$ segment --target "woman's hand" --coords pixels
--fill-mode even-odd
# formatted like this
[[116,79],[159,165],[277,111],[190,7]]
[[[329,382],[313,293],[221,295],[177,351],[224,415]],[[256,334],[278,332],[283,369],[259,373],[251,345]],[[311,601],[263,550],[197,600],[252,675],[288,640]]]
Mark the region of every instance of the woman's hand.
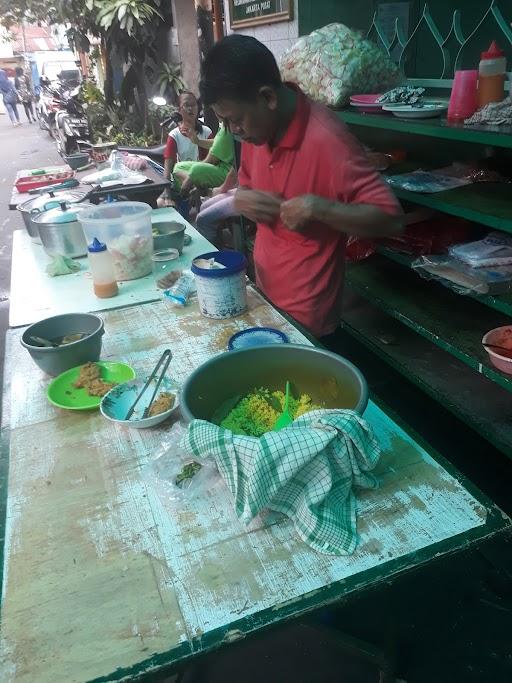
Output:
[[272,224],[279,215],[281,204],[281,196],[267,192],[245,189],[242,188],[237,190],[235,197],[235,207],[237,211],[251,220],[257,223]]

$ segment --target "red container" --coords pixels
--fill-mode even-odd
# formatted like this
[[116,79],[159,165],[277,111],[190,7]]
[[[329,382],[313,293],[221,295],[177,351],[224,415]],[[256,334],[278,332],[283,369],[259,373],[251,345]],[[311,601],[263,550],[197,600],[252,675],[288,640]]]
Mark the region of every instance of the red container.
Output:
[[449,121],[462,121],[471,116],[477,110],[477,100],[478,70],[461,70],[455,72],[452,88],[447,117]]

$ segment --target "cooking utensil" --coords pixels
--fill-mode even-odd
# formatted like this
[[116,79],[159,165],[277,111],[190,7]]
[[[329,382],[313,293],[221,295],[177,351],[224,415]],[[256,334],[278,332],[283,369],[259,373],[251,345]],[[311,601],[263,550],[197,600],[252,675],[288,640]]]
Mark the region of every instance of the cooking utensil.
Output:
[[60,205],[37,215],[32,219],[38,228],[40,238],[45,250],[50,256],[63,255],[73,259],[87,255],[87,244],[81,224],[78,219],[79,213],[90,208],[90,204],[61,202]]
[[79,181],[73,178],[56,184],[47,186],[43,188],[35,188],[28,191],[28,194],[34,194],[38,195],[43,194],[47,192],[51,192],[58,191],[65,189],[71,189],[80,185]]
[[500,351],[505,351],[509,354],[512,354],[512,347],[506,347],[495,344],[487,343],[484,342],[483,345],[486,348],[495,350]]
[[41,337],[32,335],[28,340],[30,342],[35,342],[35,345],[40,345],[38,346],[44,347],[55,348],[59,346],[60,345],[47,339],[45,339]]
[[170,248],[178,249],[180,256],[183,250],[186,226],[177,221],[169,220],[156,216],[152,215],[151,219],[152,223],[153,240],[154,250],[160,250]]
[[[28,351],[35,363],[48,375],[56,376],[69,369],[89,361],[97,361],[100,357],[104,328],[103,321],[97,315],[82,313],[71,313],[51,317],[33,324],[26,329],[21,338],[21,343]],[[85,334],[83,338],[66,345],[55,347],[44,347],[31,343],[31,338],[36,337],[43,339],[59,339],[71,334],[79,334]]]
[[319,348],[289,344],[277,344],[237,350],[217,355],[196,369],[187,379],[180,394],[181,410],[186,420],[203,419],[210,421],[215,412],[226,402],[238,396],[244,396],[256,388],[262,387],[272,392],[283,388],[287,380],[292,376],[294,389],[297,395],[308,394],[314,403],[327,408],[352,409],[362,415],[368,400],[368,392],[366,382],[361,372],[351,363],[338,355]]
[[142,417],[143,419],[148,417],[149,411],[172,358],[172,353],[170,349],[166,349],[162,354],[152,373],[151,374],[144,385],[141,391],[128,411],[124,420],[130,420],[137,405],[152,381],[155,379],[157,373],[163,365],[159,379],[158,379],[152,396],[149,403],[144,410]]
[[77,203],[85,201],[89,195],[87,193],[70,189],[61,192],[57,197],[53,190],[48,192],[45,187],[45,192],[18,205],[17,208],[21,213],[27,232],[33,241],[39,243],[41,242],[37,225],[33,222],[33,218],[40,213],[55,207],[62,201],[69,203]]
[[[60,408],[77,411],[94,409],[100,406],[102,397],[90,396],[85,388],[78,389],[74,385],[80,373],[80,365],[66,371],[54,379],[49,386],[47,392],[47,398],[54,405]],[[106,382],[120,385],[135,378],[135,372],[131,366],[119,362],[97,361],[97,365],[101,368],[101,379]]]
[[293,418],[289,411],[290,382],[287,380],[286,384],[284,405],[281,413],[275,422],[273,427],[273,431],[278,431],[288,426],[293,422]]

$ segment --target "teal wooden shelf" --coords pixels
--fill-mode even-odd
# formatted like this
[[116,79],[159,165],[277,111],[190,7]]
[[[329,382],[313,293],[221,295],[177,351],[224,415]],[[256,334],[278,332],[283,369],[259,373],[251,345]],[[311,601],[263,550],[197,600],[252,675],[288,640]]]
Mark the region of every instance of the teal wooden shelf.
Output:
[[491,146],[512,149],[512,126],[492,126],[488,125],[468,126],[461,124],[448,123],[445,118],[439,118],[410,120],[400,119],[390,114],[366,114],[349,110],[342,110],[337,113],[343,121],[348,124],[392,131],[414,135],[418,135]]
[[[495,310],[510,316],[512,316],[512,293],[500,295],[468,295],[474,300]],[[410,268],[412,263],[418,257],[412,257],[406,254],[400,253],[386,247],[378,246],[378,253],[387,258],[405,267]],[[442,285],[433,280],[431,284]]]
[[477,183],[471,185],[441,192],[426,194],[393,188],[395,195],[400,199],[419,205],[428,207],[444,213],[463,218],[493,228],[512,234],[512,185],[503,183]]
[[383,257],[376,255],[370,259],[347,267],[347,283],[351,289],[374,305],[470,367],[507,390],[512,392],[512,377],[501,372],[494,368],[481,344],[482,336],[492,328],[510,324],[510,318],[480,305],[474,301],[446,290],[441,293],[439,288],[433,288],[430,283],[422,280],[413,273],[389,261]]
[[350,306],[343,314],[343,328],[348,335],[346,353],[350,359],[350,338],[363,346],[418,387],[509,457],[512,458],[512,423],[510,419],[510,393],[476,373],[400,323],[379,310],[360,297],[353,297]]

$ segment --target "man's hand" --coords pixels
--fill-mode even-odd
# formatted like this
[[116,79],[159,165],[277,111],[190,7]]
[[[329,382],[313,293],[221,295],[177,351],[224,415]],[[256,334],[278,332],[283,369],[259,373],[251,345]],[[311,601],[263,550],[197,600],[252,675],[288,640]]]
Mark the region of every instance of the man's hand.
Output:
[[280,217],[285,226],[292,231],[299,232],[307,227],[308,223],[317,220],[317,216],[318,206],[322,199],[314,195],[304,195],[289,200],[282,203],[280,209]]
[[266,192],[246,189],[238,189],[235,195],[235,207],[237,212],[257,223],[271,224],[279,216],[282,198],[278,195]]

